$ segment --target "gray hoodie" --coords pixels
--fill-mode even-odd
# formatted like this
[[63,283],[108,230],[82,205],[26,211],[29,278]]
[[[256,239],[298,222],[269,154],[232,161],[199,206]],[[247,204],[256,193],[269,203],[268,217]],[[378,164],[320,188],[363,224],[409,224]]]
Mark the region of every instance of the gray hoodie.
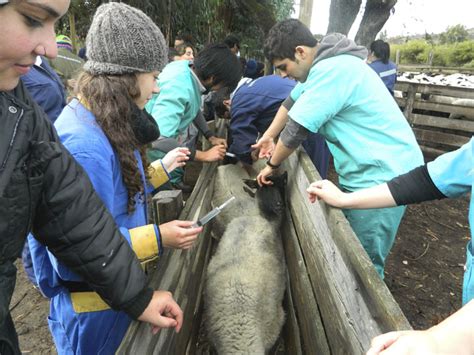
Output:
[[364,46],[360,46],[356,44],[353,40],[348,39],[345,35],[338,33],[332,33],[323,37],[319,45],[316,57],[313,62],[313,65],[322,60],[342,54],[346,54],[353,55],[362,59],[366,59],[368,54],[368,50]]
[[[346,54],[355,56],[363,60],[367,58],[368,51],[365,47],[357,45],[353,40],[348,39],[345,35],[338,33],[332,33],[323,37],[319,45],[316,56],[313,62],[313,66],[320,61],[342,54]],[[307,137],[310,132],[304,127],[290,119],[281,134],[280,138],[285,146],[289,148],[294,149],[300,145]],[[286,109],[290,110],[294,103],[293,99],[289,96],[283,103],[283,105]]]

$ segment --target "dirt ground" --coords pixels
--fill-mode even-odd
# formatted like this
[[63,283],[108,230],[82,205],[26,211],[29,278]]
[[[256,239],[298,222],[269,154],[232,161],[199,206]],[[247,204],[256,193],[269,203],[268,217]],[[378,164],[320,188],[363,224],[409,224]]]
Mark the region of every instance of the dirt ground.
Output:
[[[385,280],[404,313],[415,329],[425,329],[437,323],[461,307],[461,288],[466,245],[470,235],[467,217],[469,202],[468,197],[458,199],[430,202],[419,205],[409,206],[400,226],[396,242],[387,261]],[[12,314],[19,335],[21,350],[26,354],[55,354],[56,352],[47,326],[48,300],[42,297],[26,278],[21,263],[18,262],[18,280],[11,304]]]

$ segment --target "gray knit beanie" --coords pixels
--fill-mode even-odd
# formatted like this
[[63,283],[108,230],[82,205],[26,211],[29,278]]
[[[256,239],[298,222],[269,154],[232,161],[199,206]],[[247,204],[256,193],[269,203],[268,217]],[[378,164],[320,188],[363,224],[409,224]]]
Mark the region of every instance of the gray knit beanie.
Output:
[[83,69],[93,75],[109,74],[113,75],[137,72],[144,72],[161,71],[167,63],[167,46],[164,38],[160,30],[147,15],[140,10],[123,3],[112,2],[100,5],[95,14],[86,39],[86,51],[88,59]]

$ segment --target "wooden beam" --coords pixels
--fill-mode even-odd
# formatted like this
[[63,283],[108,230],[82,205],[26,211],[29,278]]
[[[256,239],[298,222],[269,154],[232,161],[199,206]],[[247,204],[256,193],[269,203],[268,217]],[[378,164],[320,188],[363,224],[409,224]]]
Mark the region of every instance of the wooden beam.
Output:
[[416,137],[419,142],[426,142],[443,145],[446,145],[452,148],[458,148],[467,143],[471,139],[468,137],[458,135],[435,131],[416,128],[413,128]]
[[[293,154],[285,163],[284,169],[292,173],[289,182],[289,193],[290,209],[314,294],[316,295],[331,352],[338,354],[362,354],[368,349],[372,338],[388,330],[411,329],[409,324],[385,285],[376,272],[361,245],[349,227],[339,233],[344,236],[345,245],[335,244],[334,232],[329,229],[328,223],[334,223],[334,229],[347,222],[340,211],[335,211],[335,220],[330,221],[320,204],[310,204],[305,193],[309,183],[318,177],[313,173],[307,176],[305,170],[314,171],[314,167],[308,158],[303,159],[304,163]],[[350,253],[358,257],[348,257]],[[301,151],[299,156],[306,156]]]
[[404,92],[408,91],[409,87],[413,86],[417,86],[416,92],[426,94],[446,96],[457,98],[462,98],[473,99],[473,89],[471,88],[457,87],[438,85],[407,82],[402,82],[398,81],[395,86],[395,90]]
[[160,224],[168,222],[177,219],[183,208],[183,196],[181,190],[167,190],[165,191],[161,191],[154,195],[152,199],[154,208],[155,216],[155,223]]

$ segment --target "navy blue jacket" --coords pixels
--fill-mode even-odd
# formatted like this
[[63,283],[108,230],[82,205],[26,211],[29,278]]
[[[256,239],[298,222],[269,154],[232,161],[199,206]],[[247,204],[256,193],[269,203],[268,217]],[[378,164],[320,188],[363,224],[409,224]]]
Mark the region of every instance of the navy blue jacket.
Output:
[[282,103],[289,95],[296,84],[294,80],[280,77],[276,75],[271,75],[258,78],[242,85],[237,89],[232,98],[231,107],[231,113],[230,130],[232,142],[228,150],[236,155],[239,159],[246,163],[251,164],[251,145],[255,144],[259,134],[263,134],[269,126]]
[[397,68],[396,64],[390,61],[386,64],[380,60],[376,60],[368,65],[377,73],[384,83],[392,95],[394,95],[394,87],[396,82],[397,76]]
[[28,91],[36,103],[43,108],[51,122],[54,122],[61,113],[66,104],[66,100],[64,87],[60,78],[43,57],[41,67],[35,64],[28,73],[21,78]]

